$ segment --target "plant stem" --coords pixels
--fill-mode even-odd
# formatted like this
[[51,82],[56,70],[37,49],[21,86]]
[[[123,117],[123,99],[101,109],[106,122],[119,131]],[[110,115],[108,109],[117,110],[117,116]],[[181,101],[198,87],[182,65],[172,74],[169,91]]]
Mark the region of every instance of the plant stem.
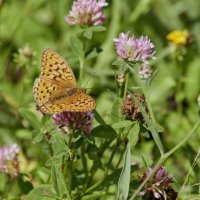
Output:
[[68,163],[68,187],[69,195],[71,195],[72,183],[72,177],[73,167],[73,163],[74,155],[73,155],[74,153],[72,149],[73,147],[72,141],[74,133],[74,131],[72,131],[72,132],[69,136],[68,146],[70,151],[71,151],[71,152]]
[[80,65],[79,78],[79,86],[83,85],[82,84],[83,74],[84,60],[83,58],[79,58]]
[[69,178],[68,186],[69,194],[71,195],[72,181],[72,174],[73,166],[72,168],[73,164],[73,161],[71,160],[69,161],[68,172],[68,180]]
[[88,178],[88,168],[87,161],[85,157],[85,144],[84,141],[81,147],[81,155],[82,163],[85,174],[85,188],[87,186]]
[[150,98],[149,93],[147,88],[148,86],[147,85],[147,81],[144,82],[143,80],[143,93],[145,97],[145,99],[147,106],[150,116],[150,117],[155,125],[156,122],[155,117],[153,112],[152,105],[150,101]]
[[120,164],[123,157],[124,153],[126,149],[126,148],[125,144],[124,147],[122,151],[118,161],[116,165],[116,170],[118,168]]
[[[120,158],[117,163],[116,168],[117,169],[121,161],[121,159],[122,159],[124,154],[124,150],[123,150],[121,155]],[[109,190],[109,186],[107,186],[105,190],[105,195],[103,199],[106,200],[107,199],[107,195]],[[116,151],[117,149],[118,145],[118,141],[115,147]],[[105,172],[105,179],[108,173],[106,174]],[[118,140],[119,142],[121,141],[119,140]],[[125,149],[126,149],[126,148],[125,147]],[[108,172],[108,171],[107,170],[107,172]]]
[[126,74],[125,81],[124,91],[123,98],[124,100],[126,98],[128,86],[129,76],[129,70]]
[[192,165],[189,170],[186,176],[181,188],[178,193],[177,199],[179,199],[183,190],[185,189],[185,187],[189,181],[189,177],[194,170],[195,166],[198,164],[200,156],[200,149],[199,147],[198,152],[195,158],[193,163],[192,164]]
[[200,125],[200,118],[198,122],[197,120],[197,122],[194,126],[193,128],[187,136],[178,144],[172,149],[168,152],[166,154],[168,158],[170,156],[183,145],[193,134],[198,128]]
[[117,141],[114,147],[108,162],[108,165],[104,175],[104,178],[102,179],[105,179],[108,173],[111,166],[112,161],[114,157],[119,146],[120,141],[119,136],[117,140]]
[[169,157],[177,150],[182,146],[183,146],[186,141],[192,136],[199,127],[200,125],[200,118],[199,121],[195,124],[193,128],[187,136],[178,144],[172,149],[168,152],[162,155],[161,158],[160,158],[155,166],[152,171],[141,184],[131,197],[129,200],[133,200],[137,197],[139,193],[142,189],[144,186],[154,174],[157,170],[167,159]]

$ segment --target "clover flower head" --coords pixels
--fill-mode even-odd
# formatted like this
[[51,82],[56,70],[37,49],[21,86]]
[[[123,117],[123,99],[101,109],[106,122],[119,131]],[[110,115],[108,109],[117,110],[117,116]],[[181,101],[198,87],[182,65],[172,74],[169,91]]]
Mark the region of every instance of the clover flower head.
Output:
[[55,124],[57,125],[66,127],[69,133],[70,133],[72,129],[77,129],[82,130],[86,133],[90,133],[91,129],[92,131],[93,123],[93,113],[91,112],[71,112],[65,111],[63,112],[58,114],[54,114],[53,117]]
[[151,66],[147,63],[143,63],[141,66],[138,74],[140,78],[144,80],[148,80],[151,76],[152,74],[152,70]]
[[124,83],[125,79],[125,75],[123,73],[119,75],[118,74],[117,81],[120,86]]
[[155,51],[153,51],[154,45],[147,36],[142,36],[138,38],[137,39],[134,35],[130,37],[129,36],[129,32],[125,33],[120,33],[119,38],[115,38],[114,40],[117,52],[117,53],[122,59],[126,59],[129,61],[136,62],[140,61],[141,62],[148,63],[148,60],[151,59],[156,59],[155,55],[154,57]]
[[[128,119],[134,120],[138,120],[139,122],[144,123],[145,120],[144,119],[142,115],[141,111],[137,105],[135,103],[131,95],[127,95],[126,98],[123,103],[122,108],[122,112],[124,116]],[[145,109],[145,110],[148,114],[148,111],[144,96],[145,95],[137,94],[133,94],[133,95],[142,105]]]
[[107,6],[109,4],[105,1],[107,0],[78,0],[73,2],[72,8],[68,15],[64,17],[66,18],[65,19],[69,25],[90,25],[88,26],[96,25],[100,25],[104,22],[105,18],[103,14],[103,7]]
[[6,145],[0,148],[0,172],[3,173],[9,174],[13,177],[14,177],[18,176],[19,172],[19,164],[18,155],[20,151],[20,149],[18,145],[16,144],[12,144],[10,145]]
[[[140,192],[140,196],[143,197],[145,198],[143,199],[155,199],[153,198],[160,200],[166,199],[167,200],[174,200],[177,198],[177,194],[170,185],[173,181],[171,176],[166,172],[163,166],[160,166],[160,167],[156,172],[150,179],[146,184],[144,187],[144,191]],[[153,169],[154,168],[149,168],[147,171],[140,179],[141,183],[143,181],[152,173]]]
[[31,58],[34,54],[33,50],[31,49],[29,45],[26,44],[24,47],[19,49],[19,54],[21,54],[26,57],[29,58]]

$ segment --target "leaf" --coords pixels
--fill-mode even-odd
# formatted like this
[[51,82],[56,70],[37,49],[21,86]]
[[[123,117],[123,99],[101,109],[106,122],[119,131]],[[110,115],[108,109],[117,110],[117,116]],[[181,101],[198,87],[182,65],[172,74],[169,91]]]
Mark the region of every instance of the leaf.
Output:
[[49,132],[50,134],[53,130],[57,130],[55,128],[55,126],[52,122],[52,120],[49,115],[47,118],[46,116],[42,118],[41,123],[40,131],[43,133],[47,133],[49,136]]
[[131,166],[131,158],[130,145],[128,144],[125,152],[124,159],[123,167],[122,169],[118,183],[117,194],[117,198],[115,199],[122,200],[127,200],[129,191],[130,182]]
[[55,165],[53,164],[60,165],[62,163],[64,155],[66,158],[66,153],[64,152],[62,153],[58,154],[60,155],[55,155],[51,157],[51,158],[47,160],[45,164],[46,166],[50,166]]
[[164,132],[164,127],[157,123],[154,123],[154,126],[157,132]]
[[115,131],[111,126],[107,125],[100,125],[96,127],[91,131],[91,135],[94,137],[96,137],[104,139],[110,139],[114,138],[117,133]]
[[42,125],[46,126],[48,124],[50,117],[49,115],[43,115],[41,122]]
[[66,187],[65,181],[62,173],[61,172],[61,171],[57,165],[55,164],[53,164],[51,170],[51,175],[53,186],[58,196],[61,197],[65,194],[68,196],[69,200],[72,199],[69,197],[69,193]]
[[17,138],[25,140],[30,140],[31,138],[31,134],[32,136],[31,131],[32,130],[26,129],[20,129],[16,130],[16,133],[15,133],[17,137]]
[[17,181],[21,190],[23,193],[24,194],[26,194],[30,192],[33,188],[33,186],[31,182],[24,180],[26,179],[22,176],[18,178]]
[[[93,189],[96,190],[99,188],[103,188],[107,186],[114,185],[119,179],[122,169],[123,168],[118,168],[120,169],[117,169],[112,173],[111,174],[106,176],[106,177],[99,186]],[[138,170],[138,166],[136,165],[132,166],[131,167],[131,171],[136,171]]]
[[73,147],[74,149],[78,149],[83,143],[84,142],[84,138],[82,137],[81,137],[75,141],[73,141]]
[[[116,170],[105,178],[106,179],[102,182],[101,187],[103,187],[111,185],[115,183],[119,180],[120,175],[122,171],[122,168],[120,168]],[[136,165],[132,166],[131,167],[131,171],[136,171],[138,170],[138,166]]]
[[85,57],[84,56],[83,48],[83,44],[81,42],[77,37],[74,36],[70,38],[70,45],[75,55],[81,58]]
[[117,129],[123,128],[126,127],[133,125],[134,122],[133,122],[129,120],[125,120],[120,122],[119,122],[112,125],[112,128]]
[[90,52],[89,52],[86,58],[89,59],[91,59],[97,56],[98,54],[98,52],[96,48],[95,48]]
[[99,113],[95,110],[93,110],[94,116],[94,117],[98,123],[99,122],[101,124],[106,124],[106,123]]
[[104,192],[98,192],[96,191],[91,194],[87,195],[86,195],[81,198],[83,200],[93,200],[103,196],[104,194],[105,196]]
[[153,160],[151,159],[149,155],[147,155],[143,154],[141,157],[145,167],[146,167],[147,170],[149,167],[150,166],[153,164]]
[[124,66],[124,61],[121,59],[117,59],[111,64],[113,65],[120,66]]
[[25,200],[34,200],[38,199],[43,200],[52,200],[59,199],[57,195],[55,194],[54,193],[53,189],[51,185],[47,185],[47,184],[45,185],[41,185],[36,188],[33,189],[25,198]]
[[84,37],[90,40],[91,40],[93,34],[93,30],[89,28],[85,30],[83,34]]
[[35,143],[33,144],[41,142],[43,139],[43,133],[42,132],[38,130],[34,130],[33,132],[32,130],[32,140],[33,138],[32,142]]
[[93,36],[93,32],[99,32],[106,31],[106,27],[102,26],[94,26],[92,27],[86,28],[84,31],[83,36],[88,39],[91,40],[92,36]]
[[65,138],[66,137],[65,134],[61,134],[63,133],[56,130],[55,130],[51,132],[51,137],[50,141],[53,151],[54,155],[58,155],[62,153],[66,153],[67,155],[68,151],[68,147],[66,143]]
[[89,29],[91,29],[95,32],[102,32],[107,30],[107,28],[103,26],[94,26]]
[[21,108],[20,107],[19,112],[21,115],[23,117],[29,121],[29,122],[34,128],[39,129],[40,125],[40,123],[38,119],[34,113],[29,110],[25,108]]
[[88,155],[88,157],[92,160],[94,160],[99,159],[97,154],[98,154],[99,149],[98,149],[96,145],[92,144],[94,145],[90,144],[87,146],[87,147],[86,151]]
[[91,144],[94,144],[95,142],[95,141],[92,135],[90,134],[86,134],[83,136],[87,141],[88,142]]
[[113,124],[117,123],[123,119],[123,116],[121,111],[122,103],[123,103],[122,99],[118,98],[114,101],[114,102],[112,106],[111,113],[111,123]]
[[128,138],[129,140],[131,150],[137,143],[138,141],[138,138],[140,130],[140,126],[138,122],[136,122],[129,132]]

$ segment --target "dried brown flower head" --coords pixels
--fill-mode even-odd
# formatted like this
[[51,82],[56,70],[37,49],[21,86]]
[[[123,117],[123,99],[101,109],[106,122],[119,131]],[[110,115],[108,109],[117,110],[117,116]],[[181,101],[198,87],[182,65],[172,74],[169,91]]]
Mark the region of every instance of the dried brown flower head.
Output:
[[[132,95],[127,95],[127,96],[123,104],[122,108],[122,112],[126,117],[127,118],[129,119],[136,120],[140,121],[142,124],[144,121],[144,119],[141,112],[139,108],[134,101],[131,96]],[[148,112],[146,104],[144,97],[144,95],[138,94],[133,94],[136,99],[140,102],[145,109],[145,110],[148,114]]]

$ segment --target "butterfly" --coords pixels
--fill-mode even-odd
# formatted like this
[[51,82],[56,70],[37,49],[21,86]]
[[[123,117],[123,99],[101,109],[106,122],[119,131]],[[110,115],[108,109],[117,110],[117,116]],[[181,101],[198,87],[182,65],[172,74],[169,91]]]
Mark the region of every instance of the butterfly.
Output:
[[94,99],[90,96],[86,94],[86,89],[82,88],[78,88],[75,77],[72,70],[65,60],[57,53],[51,49],[46,49],[42,54],[41,73],[39,77],[35,80],[33,88],[33,95],[36,102],[36,108],[44,114],[51,114],[60,113],[64,111],[77,112],[83,112],[92,111],[96,106]]

